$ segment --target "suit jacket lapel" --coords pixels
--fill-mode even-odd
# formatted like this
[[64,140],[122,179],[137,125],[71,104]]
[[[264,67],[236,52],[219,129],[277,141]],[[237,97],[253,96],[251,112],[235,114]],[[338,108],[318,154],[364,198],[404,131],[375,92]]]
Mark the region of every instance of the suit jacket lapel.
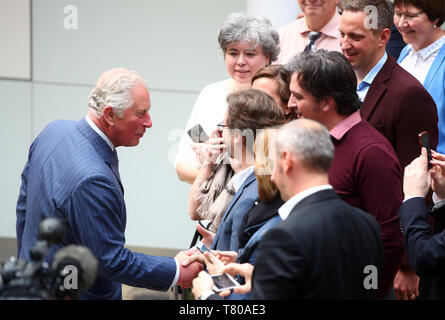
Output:
[[252,172],[247,178],[240,188],[236,193],[234,197],[228,207],[224,215],[223,220],[224,222],[228,216],[228,214],[231,210],[235,203],[236,203],[243,192],[243,191],[248,185],[254,181],[256,177],[254,172]]
[[387,89],[385,82],[391,78],[391,73],[396,63],[392,57],[388,56],[388,59],[372,83],[361,107],[360,112],[362,119],[368,121],[372,113],[376,107],[379,101]]
[[123,186],[121,182],[117,164],[114,158],[113,152],[108,145],[90,126],[84,118],[83,118],[77,122],[76,125],[79,130],[91,143],[105,163],[109,166],[117,180],[120,186],[122,193],[124,192]]

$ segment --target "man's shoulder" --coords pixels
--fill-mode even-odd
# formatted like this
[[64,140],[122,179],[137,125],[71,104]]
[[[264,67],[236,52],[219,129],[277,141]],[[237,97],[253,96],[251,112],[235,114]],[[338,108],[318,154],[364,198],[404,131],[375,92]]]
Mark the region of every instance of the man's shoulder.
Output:
[[416,89],[421,91],[426,92],[422,84],[412,75],[397,63],[396,63],[394,59],[388,56],[388,60],[380,71],[375,79],[376,83],[380,82],[384,82],[391,85],[387,85],[387,90],[394,91],[405,92],[409,89]]
[[385,150],[385,152],[390,151],[395,154],[391,146],[386,138],[375,128],[371,124],[364,120],[362,120],[348,132],[348,137],[350,141],[347,143],[349,144],[353,143],[355,147],[361,149],[365,147],[373,146],[380,149]]

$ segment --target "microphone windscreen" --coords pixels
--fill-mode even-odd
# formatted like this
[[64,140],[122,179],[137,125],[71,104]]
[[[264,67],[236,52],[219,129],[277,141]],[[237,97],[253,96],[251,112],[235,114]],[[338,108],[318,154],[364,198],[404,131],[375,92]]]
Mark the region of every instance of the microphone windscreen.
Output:
[[58,251],[55,255],[52,264],[52,268],[55,270],[61,270],[69,265],[73,265],[77,268],[81,268],[78,271],[78,283],[77,287],[79,291],[85,290],[91,287],[94,283],[96,278],[98,265],[98,261],[94,256],[89,249],[83,246],[75,245],[70,245]]

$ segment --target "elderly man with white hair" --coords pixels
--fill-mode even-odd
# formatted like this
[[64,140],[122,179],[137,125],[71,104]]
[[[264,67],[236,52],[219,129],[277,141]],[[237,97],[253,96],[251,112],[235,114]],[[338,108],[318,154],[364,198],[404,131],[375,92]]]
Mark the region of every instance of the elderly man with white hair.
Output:
[[180,252],[175,258],[151,256],[133,252],[124,247],[125,242],[126,210],[124,198],[124,190],[119,174],[116,148],[120,146],[136,146],[152,123],[149,113],[151,105],[150,96],[144,81],[133,71],[119,68],[107,71],[102,74],[89,96],[89,110],[86,117],[77,122],[61,120],[53,122],[42,131],[31,145],[27,162],[22,174],[22,181],[17,206],[17,222],[16,226],[19,258],[30,260],[30,250],[35,246],[38,236],[38,227],[41,220],[48,217],[65,219],[67,226],[62,244],[51,248],[46,258],[50,262],[56,250],[71,244],[76,244],[88,247],[98,260],[98,274],[95,284],[79,296],[83,299],[122,299],[121,283],[158,290],[166,290],[177,283],[187,287],[200,269],[199,263],[185,268],[180,264],[186,256],[186,252]]

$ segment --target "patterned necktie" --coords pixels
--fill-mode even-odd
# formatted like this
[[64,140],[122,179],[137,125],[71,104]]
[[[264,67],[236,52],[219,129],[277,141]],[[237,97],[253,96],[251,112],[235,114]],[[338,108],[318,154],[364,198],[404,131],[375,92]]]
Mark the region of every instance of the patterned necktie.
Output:
[[117,177],[121,186],[121,187],[123,191],[123,187],[121,183],[119,171],[119,162],[117,152],[115,148],[113,152],[112,163],[112,167],[113,171]]
[[304,50],[305,52],[310,51],[316,51],[315,42],[321,35],[321,32],[319,32],[311,31],[309,34],[309,43],[305,48]]
[[119,161],[116,149],[114,149],[113,154],[113,159],[114,165],[116,166],[117,172],[119,169]]

